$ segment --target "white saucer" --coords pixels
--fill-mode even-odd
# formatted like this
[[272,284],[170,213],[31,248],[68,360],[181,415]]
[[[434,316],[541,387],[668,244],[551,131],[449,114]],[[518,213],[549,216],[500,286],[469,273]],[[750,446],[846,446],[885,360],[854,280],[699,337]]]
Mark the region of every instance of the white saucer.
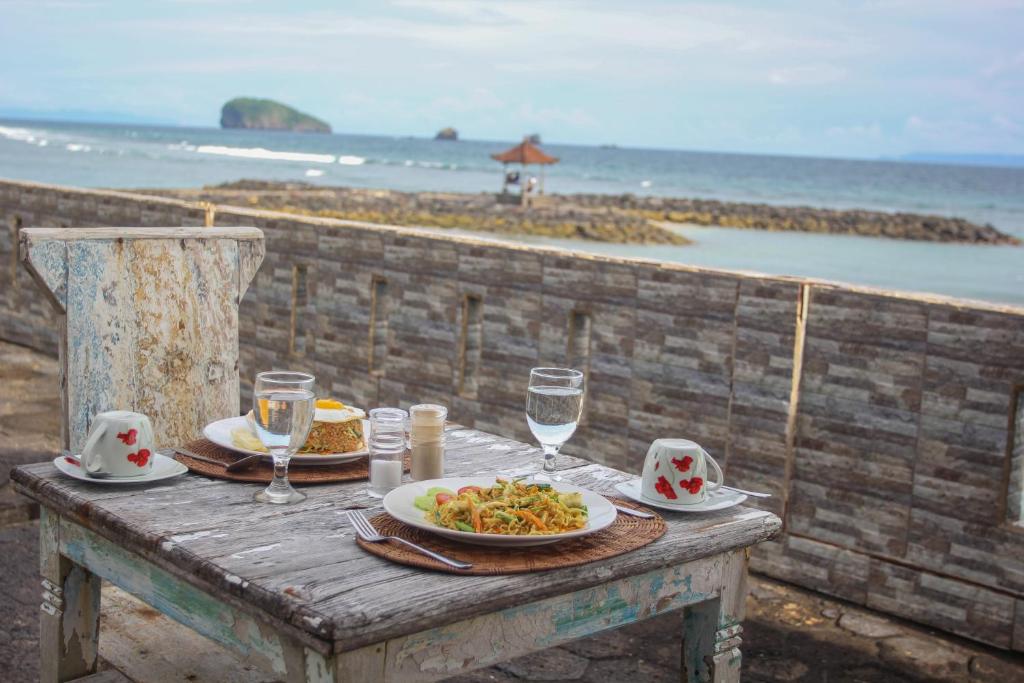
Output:
[[631,499],[644,505],[677,512],[704,512],[725,509],[738,505],[746,500],[749,496],[731,490],[719,489],[708,492],[707,500],[701,503],[684,505],[673,504],[652,500],[643,496],[641,492],[641,479],[635,479],[630,481],[620,483],[615,485],[616,490]]
[[53,464],[65,475],[81,481],[98,484],[129,485],[135,485],[143,483],[150,483],[179,476],[188,472],[188,468],[180,462],[157,453],[153,453],[153,466],[149,473],[134,477],[91,477],[84,473],[80,464],[72,464],[73,459],[63,455],[53,459]]

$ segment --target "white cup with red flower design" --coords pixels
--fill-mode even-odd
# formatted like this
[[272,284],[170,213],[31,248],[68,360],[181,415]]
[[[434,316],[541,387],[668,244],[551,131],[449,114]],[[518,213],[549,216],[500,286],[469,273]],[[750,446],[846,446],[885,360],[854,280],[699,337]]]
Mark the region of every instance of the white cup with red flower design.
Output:
[[133,477],[148,474],[152,471],[154,452],[154,436],[149,418],[142,414],[129,411],[111,411],[97,414],[93,418],[89,435],[83,448],[81,459],[82,468],[90,477]]
[[[651,445],[646,456],[642,474],[641,492],[644,498],[672,505],[693,505],[705,502],[709,491],[717,490],[724,481],[722,470],[713,458],[696,442],[684,439],[665,438],[655,440]],[[708,466],[715,472],[715,481],[708,481]]]

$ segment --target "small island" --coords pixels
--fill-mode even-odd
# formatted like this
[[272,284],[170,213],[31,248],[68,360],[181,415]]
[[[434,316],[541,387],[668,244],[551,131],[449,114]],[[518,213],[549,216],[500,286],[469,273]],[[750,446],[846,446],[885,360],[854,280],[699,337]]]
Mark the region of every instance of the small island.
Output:
[[281,103],[267,99],[238,97],[229,101],[222,108],[220,124],[222,128],[233,129],[282,130],[302,132],[331,133],[331,127],[325,122]]
[[435,136],[435,140],[458,141],[458,135],[457,130],[451,127],[447,127],[440,130]]

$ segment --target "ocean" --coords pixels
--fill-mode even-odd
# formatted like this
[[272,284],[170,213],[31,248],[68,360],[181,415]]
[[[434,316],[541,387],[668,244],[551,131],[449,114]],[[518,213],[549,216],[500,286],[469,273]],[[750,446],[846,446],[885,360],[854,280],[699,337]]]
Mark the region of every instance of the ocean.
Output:
[[[123,188],[191,187],[247,178],[413,191],[493,192],[501,188],[501,166],[488,157],[518,141],[443,141],[405,137],[303,134],[217,129],[0,120],[0,177],[86,187]],[[961,217],[993,226],[1024,239],[1024,168],[1011,168],[564,145],[544,143],[544,150],[562,160],[545,170],[547,191],[694,197],[788,205],[903,211]],[[1024,305],[1024,247],[922,243],[863,237],[753,231],[690,226],[679,229],[696,244],[684,247],[622,245],[566,240],[508,237],[513,241],[563,246],[578,250],[772,274],[806,276],[863,285]]]

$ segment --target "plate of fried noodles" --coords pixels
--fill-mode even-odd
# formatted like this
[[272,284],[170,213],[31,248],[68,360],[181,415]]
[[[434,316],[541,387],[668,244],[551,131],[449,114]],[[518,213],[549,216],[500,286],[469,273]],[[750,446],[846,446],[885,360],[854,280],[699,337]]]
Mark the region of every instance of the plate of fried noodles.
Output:
[[599,494],[564,482],[542,482],[529,479],[514,479],[499,476],[437,479],[406,484],[388,493],[383,500],[384,509],[393,517],[404,523],[457,541],[492,546],[526,546],[543,545],[590,534],[610,526],[617,514],[613,505]]

